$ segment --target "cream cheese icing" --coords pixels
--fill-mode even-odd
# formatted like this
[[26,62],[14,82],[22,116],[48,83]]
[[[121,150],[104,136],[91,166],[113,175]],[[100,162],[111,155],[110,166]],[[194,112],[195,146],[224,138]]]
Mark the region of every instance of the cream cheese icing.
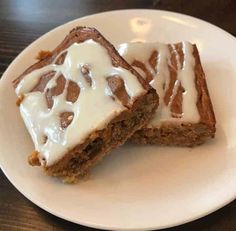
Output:
[[[168,122],[172,121],[189,122],[193,123],[199,121],[200,117],[197,106],[197,99],[198,95],[197,90],[195,86],[195,74],[194,70],[195,64],[195,59],[193,55],[193,45],[188,42],[182,42],[183,60],[184,58],[183,64],[181,65],[178,54],[174,46],[172,46],[176,56],[177,66],[177,76],[169,103],[166,105],[164,101],[164,97],[166,92],[169,88],[170,78],[169,66],[171,66],[171,55],[169,47],[167,44],[157,43],[145,43],[137,42],[135,43],[127,43],[121,44],[118,48],[120,55],[124,57],[131,65],[135,60],[140,62],[144,64],[148,71],[152,74],[153,78],[150,82],[150,84],[157,92],[159,96],[159,106],[152,120],[149,122],[148,127],[158,127],[163,122],[168,121]],[[180,83],[184,90],[182,104],[182,115],[176,115],[177,118],[174,118],[170,108],[172,101],[177,92]],[[155,66],[156,72],[150,65],[149,60],[151,56],[154,51],[157,51],[157,62]],[[143,76],[145,76],[141,68],[135,67],[136,70]]]
[[[117,75],[124,80],[125,87],[130,99],[131,104],[137,96],[145,93],[145,91],[136,77],[129,71],[121,67],[113,67],[111,59],[106,49],[98,43],[93,40],[88,40],[82,43],[75,43],[66,49],[66,56],[63,64],[59,65],[53,63],[33,71],[25,76],[19,83],[16,89],[16,95],[24,94],[24,99],[20,105],[20,111],[27,128],[32,137],[35,146],[35,150],[40,153],[41,161],[41,165],[45,162],[48,167],[63,157],[63,155],[77,145],[83,142],[91,132],[102,129],[116,116],[126,109],[118,99],[114,100],[110,97],[112,93],[107,83],[106,77],[110,76]],[[46,90],[52,88],[56,85],[56,78],[62,74],[67,82],[63,93],[53,97],[53,105],[51,109],[48,107],[45,95]],[[74,103],[66,101],[68,79],[78,84],[80,91],[79,97]],[[47,84],[43,92],[36,91],[30,92],[33,87],[39,82],[41,76],[50,71],[55,71],[55,74]],[[64,112],[73,112],[72,121],[66,129],[61,128],[60,123],[60,114]],[[91,87],[82,75],[80,70],[83,65],[89,65],[90,69]],[[45,144],[45,135],[47,138]]]

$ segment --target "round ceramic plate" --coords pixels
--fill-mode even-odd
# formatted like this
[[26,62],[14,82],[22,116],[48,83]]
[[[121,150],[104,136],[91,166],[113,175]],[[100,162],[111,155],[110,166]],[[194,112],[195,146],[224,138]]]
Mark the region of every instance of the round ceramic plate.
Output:
[[[55,215],[73,222],[88,226],[106,229],[131,229],[135,230],[156,229],[178,225],[204,216],[218,209],[236,198],[236,109],[235,105],[236,91],[236,39],[224,31],[206,22],[187,16],[170,12],[149,10],[126,10],[98,14],[76,20],[61,26],[41,37],[22,52],[9,67],[0,81],[0,149],[1,153],[0,160],[2,170],[19,191],[35,204]],[[204,69],[206,73],[208,86],[213,103],[217,120],[217,129],[216,138],[201,146],[192,149],[186,148],[125,145],[114,152],[93,170],[90,179],[75,185],[64,184],[53,178],[44,175],[40,168],[28,166],[26,159],[28,155],[33,149],[33,145],[21,118],[18,109],[15,105],[16,98],[11,83],[26,67],[35,62],[34,58],[40,49],[53,49],[74,26],[83,25],[96,27],[103,35],[115,45],[130,41],[144,41],[175,42],[186,40],[197,44]]]

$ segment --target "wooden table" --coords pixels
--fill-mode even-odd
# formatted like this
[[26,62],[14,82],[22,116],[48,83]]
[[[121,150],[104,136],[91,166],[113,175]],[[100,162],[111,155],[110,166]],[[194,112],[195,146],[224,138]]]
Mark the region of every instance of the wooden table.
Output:
[[[202,19],[212,23],[222,28],[236,36],[236,0],[191,0],[156,0],[152,1],[132,0],[113,0],[85,0],[81,1],[71,0],[0,0],[0,76],[15,57],[19,53],[28,45],[37,38],[51,29],[68,21],[87,15],[99,12],[118,9],[133,8],[141,8],[169,10],[191,15]],[[0,231],[15,230],[71,230],[92,230],[89,228],[81,226],[65,221],[50,214],[37,207],[23,196],[14,188],[0,170]],[[183,230],[187,231],[191,230],[232,231],[236,230],[236,200],[230,204],[214,213],[208,216],[193,222],[167,230],[171,231]]]

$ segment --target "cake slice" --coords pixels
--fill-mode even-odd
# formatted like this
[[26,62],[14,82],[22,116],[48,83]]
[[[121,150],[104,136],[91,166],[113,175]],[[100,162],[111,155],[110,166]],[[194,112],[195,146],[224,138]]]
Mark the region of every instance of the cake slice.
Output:
[[18,103],[22,117],[35,145],[35,149],[29,157],[29,164],[42,166],[48,175],[58,177],[67,182],[74,182],[87,173],[90,168],[97,163],[109,152],[123,143],[138,129],[148,122],[158,106],[158,97],[155,90],[148,85],[143,79],[118,53],[115,49],[96,29],[84,27],[77,27],[70,32],[62,42],[51,52],[41,52],[39,56],[41,60],[30,67],[13,82],[18,99]]
[[209,138],[214,137],[215,131],[215,118],[211,101],[208,91],[204,72],[202,68],[198,51],[196,46],[188,42],[183,42],[175,44],[147,43],[135,43],[130,43],[119,45],[119,52],[142,76],[157,92],[159,96],[159,106],[154,116],[148,125],[139,130],[132,136],[131,140],[140,144],[159,144],[166,145],[193,146],[201,144]]

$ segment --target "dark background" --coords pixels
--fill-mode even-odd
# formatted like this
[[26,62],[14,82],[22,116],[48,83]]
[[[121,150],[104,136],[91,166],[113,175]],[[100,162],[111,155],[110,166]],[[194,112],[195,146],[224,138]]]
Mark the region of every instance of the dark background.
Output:
[[[24,48],[37,38],[55,27],[73,19],[87,15],[110,10],[139,8],[168,10],[191,15],[212,23],[218,26],[236,36],[236,0],[230,0],[156,0],[152,1],[148,0],[112,0],[82,0],[78,1],[74,0],[0,0],[0,77],[11,62]],[[46,212],[36,206],[21,195],[11,184],[0,170],[0,231],[17,230],[22,230],[26,231],[33,230],[50,230],[48,231],[63,230],[91,230],[91,228],[84,227],[65,221]],[[168,231],[187,231],[191,230],[216,231],[236,231],[236,200],[230,204],[214,213],[196,221],[174,228],[168,229]],[[222,46],[225,44],[218,44]]]

